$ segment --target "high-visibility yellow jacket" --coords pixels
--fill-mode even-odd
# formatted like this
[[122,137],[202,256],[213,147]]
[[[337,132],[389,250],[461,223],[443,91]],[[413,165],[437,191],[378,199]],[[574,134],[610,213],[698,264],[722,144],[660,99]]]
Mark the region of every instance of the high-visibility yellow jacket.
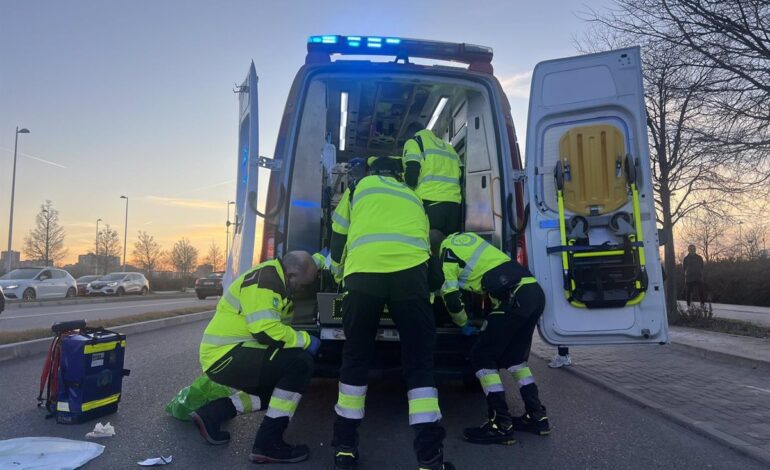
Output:
[[[445,279],[441,289],[442,298],[461,289],[480,294],[485,294],[481,284],[483,275],[490,270],[511,260],[509,256],[484,240],[483,238],[473,233],[468,232],[451,234],[441,244],[439,254]],[[467,324],[467,316],[464,309],[453,313],[450,308],[450,315],[455,323],[460,326]]]
[[311,342],[307,332],[294,330],[290,325],[293,315],[293,303],[288,297],[283,268],[278,260],[271,260],[262,263],[238,278],[229,286],[218,303],[216,312],[204,332],[199,351],[200,363],[204,371],[238,344],[243,343],[243,347],[266,349],[270,347],[295,348],[307,348]]
[[384,273],[400,271],[416,266],[426,261],[429,257],[428,220],[421,201],[409,187],[391,176],[370,175],[360,180],[355,188],[351,201],[349,189],[343,196],[332,217],[333,222],[332,227],[333,232],[347,237],[343,269],[345,277],[355,273]]
[[[435,136],[432,131],[426,129],[417,132],[414,138],[407,141],[404,146],[403,155],[404,168],[411,162],[416,162],[420,164],[420,172],[415,192],[424,201],[461,203],[462,199],[460,180],[462,173],[462,164],[459,157],[454,149],[450,144]],[[422,143],[421,147],[418,140]]]

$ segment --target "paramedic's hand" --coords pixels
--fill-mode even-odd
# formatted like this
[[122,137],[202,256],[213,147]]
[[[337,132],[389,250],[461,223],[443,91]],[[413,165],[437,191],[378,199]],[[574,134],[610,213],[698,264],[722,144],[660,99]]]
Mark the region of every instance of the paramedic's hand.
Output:
[[310,343],[307,349],[307,350],[311,355],[315,357],[317,354],[321,346],[321,341],[318,337],[311,335],[310,336]]
[[461,329],[462,334],[466,336],[470,336],[479,332],[479,329],[468,322],[464,325]]

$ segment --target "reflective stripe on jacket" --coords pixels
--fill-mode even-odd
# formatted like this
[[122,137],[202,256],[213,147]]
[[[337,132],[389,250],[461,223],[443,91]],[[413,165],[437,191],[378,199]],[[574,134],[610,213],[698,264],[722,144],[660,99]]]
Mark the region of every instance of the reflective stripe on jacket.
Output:
[[415,192],[423,200],[438,202],[449,202],[460,203],[462,199],[460,180],[462,173],[462,164],[459,157],[453,147],[448,143],[437,137],[429,130],[425,129],[415,133],[422,143],[422,149],[416,139],[410,139],[404,144],[403,157],[404,165],[410,162],[418,162],[420,166],[420,172]]

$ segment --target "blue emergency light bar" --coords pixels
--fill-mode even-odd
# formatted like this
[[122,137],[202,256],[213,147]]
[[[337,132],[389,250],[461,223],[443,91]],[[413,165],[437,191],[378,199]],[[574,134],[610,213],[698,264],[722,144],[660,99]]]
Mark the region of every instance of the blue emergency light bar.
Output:
[[492,73],[491,63],[493,56],[492,48],[464,43],[455,43],[392,37],[370,36],[320,35],[308,37],[306,63],[324,63],[330,61],[330,56],[335,54],[346,55],[377,55],[392,56],[403,59],[414,57],[429,59],[451,61],[468,64],[470,69]]

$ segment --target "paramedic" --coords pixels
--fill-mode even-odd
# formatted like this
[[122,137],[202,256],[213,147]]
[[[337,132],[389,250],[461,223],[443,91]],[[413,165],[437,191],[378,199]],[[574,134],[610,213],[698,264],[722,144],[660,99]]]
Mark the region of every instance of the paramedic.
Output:
[[408,135],[415,134],[404,143],[403,158],[406,184],[413,188],[422,201],[429,219],[430,228],[439,230],[446,235],[461,231],[461,211],[462,191],[461,187],[462,165],[459,157],[451,145],[434,135],[431,130],[421,129],[413,124],[408,129]]
[[[471,363],[482,386],[488,405],[488,420],[483,426],[464,429],[464,439],[474,443],[513,443],[513,429],[544,435],[550,434],[550,429],[545,407],[540,403],[538,389],[527,363],[534,331],[545,305],[545,296],[537,281],[528,270],[474,233],[456,233],[444,238],[440,232],[432,230],[430,234],[432,250],[441,260],[445,280],[441,290],[441,295],[454,322],[461,327],[467,324],[468,320],[460,294],[460,289],[491,296],[493,307],[471,352]],[[506,369],[517,383],[526,411],[521,417],[511,417],[498,369]]]
[[343,299],[343,327],[346,339],[344,344],[334,431],[335,469],[354,469],[358,460],[358,428],[364,416],[368,371],[381,314],[386,304],[399,332],[405,380],[408,388],[409,422],[415,432],[414,447],[421,469],[453,469],[452,464],[443,462],[443,440],[446,432],[439,423],[441,416],[433,374],[433,353],[435,342],[435,322],[429,300],[427,261],[429,257],[428,222],[420,199],[400,180],[402,167],[400,158],[381,157],[372,162],[369,176],[360,180],[353,193],[346,192],[333,217],[331,248],[332,260],[339,263],[344,249],[344,281],[347,292]]
[[320,340],[306,332],[294,330],[289,324],[293,315],[292,294],[313,283],[317,275],[317,269],[310,254],[303,251],[293,251],[279,259],[263,262],[235,280],[227,289],[217,305],[216,312],[204,332],[200,347],[200,361],[203,370],[214,382],[246,392],[240,398],[223,398],[208,403],[191,414],[191,418],[205,440],[212,444],[226,444],[230,439],[229,433],[220,429],[220,425],[246,409],[267,411],[257,433],[249,459],[256,463],[279,463],[298,462],[309,458],[309,448],[304,445],[291,446],[283,441],[283,435],[312,376],[313,358],[320,346]]

